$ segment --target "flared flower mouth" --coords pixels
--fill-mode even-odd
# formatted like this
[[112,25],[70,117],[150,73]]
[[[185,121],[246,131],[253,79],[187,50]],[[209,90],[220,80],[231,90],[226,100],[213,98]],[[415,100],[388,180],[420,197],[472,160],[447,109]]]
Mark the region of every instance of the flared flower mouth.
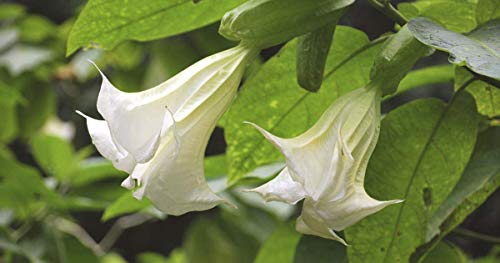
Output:
[[233,100],[247,63],[256,54],[256,50],[242,45],[210,56],[196,63],[160,85],[142,92],[128,93],[117,90],[101,71],[103,80],[96,107],[105,120],[97,120],[78,112],[87,119],[88,130],[97,149],[104,157],[112,161],[115,167],[131,174],[123,181],[122,186],[132,190],[136,198],[148,197],[156,207],[167,214],[178,215],[191,211],[206,210],[226,201],[215,194],[209,187],[204,177],[203,157],[208,139],[218,120]]
[[300,232],[336,240],[346,245],[344,240],[335,233],[344,229],[354,224],[363,218],[380,210],[388,205],[400,202],[400,200],[380,201],[371,198],[364,189],[364,178],[368,161],[375,147],[379,134],[381,91],[375,87],[357,89],[337,99],[325,112],[314,126],[299,136],[287,139],[278,137],[251,123],[256,128],[277,148],[283,153],[286,159],[286,168],[275,178],[269,182],[250,191],[257,192],[267,201],[278,200],[293,204],[305,198],[302,214],[297,221],[296,229]]

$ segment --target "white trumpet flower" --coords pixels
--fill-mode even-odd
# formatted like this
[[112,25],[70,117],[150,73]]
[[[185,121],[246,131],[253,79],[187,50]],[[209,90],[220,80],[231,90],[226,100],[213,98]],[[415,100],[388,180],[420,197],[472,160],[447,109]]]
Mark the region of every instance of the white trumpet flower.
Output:
[[106,158],[112,161],[116,168],[128,172],[129,176],[121,185],[133,191],[134,196],[140,200],[145,195],[162,212],[172,215],[180,215],[190,211],[206,210],[226,201],[215,194],[209,187],[204,177],[204,169],[203,165],[204,153],[209,137],[218,120],[233,100],[247,63],[256,53],[255,49],[239,46],[210,56],[196,63],[160,85],[146,91],[134,93],[125,93],[114,87],[101,72],[103,80],[96,107],[105,120],[96,120],[82,114],[87,120],[88,129],[93,142],[100,153]]
[[357,89],[337,99],[335,103],[329,107],[314,126],[304,133],[294,138],[285,139],[275,136],[256,125],[252,124],[277,148],[283,153],[286,159],[286,166],[276,178],[257,188],[250,190],[259,193],[267,201],[276,200],[294,204],[304,199],[301,216],[297,219],[296,228],[301,233],[319,236],[324,238],[336,240],[346,245],[345,241],[334,232],[342,230],[354,224],[363,218],[401,200],[379,201],[372,198],[367,194],[364,188],[364,178],[368,161],[375,147],[379,133],[381,92],[377,87]]

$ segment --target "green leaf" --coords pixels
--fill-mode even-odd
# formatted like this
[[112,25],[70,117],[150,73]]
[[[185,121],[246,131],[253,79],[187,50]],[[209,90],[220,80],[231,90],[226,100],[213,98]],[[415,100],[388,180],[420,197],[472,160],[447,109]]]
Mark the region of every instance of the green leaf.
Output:
[[17,110],[18,116],[17,116],[19,128],[19,132],[21,136],[27,138],[40,129],[48,118],[54,114],[56,105],[56,98],[53,89],[41,83],[32,83],[23,89],[22,93],[27,102],[18,106]]
[[458,32],[468,32],[477,26],[476,19],[476,5],[474,1],[464,0],[418,0],[411,3],[402,3],[398,5],[398,9],[408,18],[412,18],[420,16],[427,17],[438,22],[449,29]]
[[187,263],[186,257],[184,251],[178,248],[173,250],[170,254],[168,258],[164,257],[163,255],[150,252],[143,253],[139,254],[138,258],[138,262],[141,263]]
[[[478,112],[485,116],[492,117],[500,116],[500,89],[493,86],[487,83],[482,81],[476,80],[467,87],[467,91],[472,94],[476,101]],[[462,67],[456,67],[455,74],[455,90],[459,88],[459,87],[469,79],[473,77],[472,74]]]
[[207,219],[209,218],[201,218],[191,224],[187,232],[183,246],[187,262],[198,262],[211,263],[228,262],[251,263],[255,257],[259,245],[256,239],[241,229],[233,222],[217,218]]
[[[453,191],[448,198],[443,204],[439,211],[443,210],[447,210],[449,216],[446,219],[440,226],[440,230],[445,234],[449,232],[459,225],[464,219],[478,207],[495,191],[500,187],[500,164],[498,161],[500,158],[500,127],[493,127],[483,132],[479,135],[474,154],[463,175]],[[438,211],[432,219],[436,220],[439,219],[440,213]],[[451,208],[454,208],[452,214],[449,213]]]
[[325,66],[331,44],[333,40],[334,31],[338,21],[333,22],[314,31],[310,32],[298,37],[296,66],[298,83],[305,89],[312,92],[316,92],[322,84]]
[[[467,200],[467,211],[471,212],[484,201],[485,196],[484,192],[490,193],[499,186],[500,178],[500,150],[500,128],[490,128],[479,135],[476,145],[474,153],[468,165],[460,179],[451,193],[434,214],[429,222],[428,229],[427,240],[431,239],[440,232],[439,227],[459,206],[466,205],[465,201]],[[495,181],[498,183],[490,191],[483,188]],[[455,225],[459,224],[465,217],[454,217]],[[461,216],[467,216],[462,211]]]
[[163,38],[192,30],[207,25],[220,19],[224,13],[240,4],[244,0],[221,0],[217,1],[207,0],[195,2],[191,0],[149,0],[146,5],[142,0],[90,0],[85,6],[74,25],[68,38],[67,55],[71,54],[81,47],[97,47],[105,49],[112,49],[124,40],[131,40],[146,41]]
[[279,136],[292,137],[300,134],[313,125],[327,107],[339,96],[351,90],[364,86],[368,81],[370,67],[382,41],[371,43],[363,32],[349,27],[338,26],[335,32],[333,44],[327,62],[322,88],[316,93],[307,92],[296,83],[295,63],[296,53],[296,42],[292,41],[282,48],[280,52],[272,58],[242,87],[241,91],[227,114],[225,124],[225,136],[228,144],[227,155],[229,166],[229,183],[234,184],[252,170],[259,166],[275,162],[283,156],[253,128],[242,122],[250,121]]
[[500,4],[498,0],[479,0],[477,4],[476,15],[476,19],[479,24],[483,24],[491,20],[495,19],[500,18],[500,11],[499,4]]
[[138,200],[133,196],[131,191],[128,191],[125,193],[105,210],[102,217],[102,221],[106,221],[112,218],[126,214],[137,212],[144,210],[152,206],[151,202],[145,198]]
[[[451,65],[437,65],[415,70],[408,73],[401,81],[395,94],[389,97],[398,95],[412,89],[429,85],[443,83],[448,83],[453,81],[454,77],[454,67]],[[384,97],[384,99],[388,99],[388,97]]]
[[0,123],[0,142],[9,142],[13,139],[14,139],[18,131],[16,107],[2,104],[0,104],[0,119],[2,120]]
[[56,33],[56,27],[51,21],[46,18],[42,16],[30,15],[22,20],[19,24],[21,40],[32,43],[39,43],[45,40]]
[[271,235],[263,244],[260,249],[256,259],[254,263],[289,263],[293,262],[295,253],[295,249],[301,238],[301,234],[296,231],[293,223],[286,223],[288,224],[283,224],[277,227],[275,231]]
[[467,263],[468,260],[464,253],[455,245],[449,242],[442,242],[438,243],[436,247],[432,250],[422,262],[423,263],[441,263],[446,262],[463,263]]
[[478,120],[473,98],[465,91],[454,97],[448,105],[436,99],[422,99],[404,105],[391,112],[382,120],[380,137],[368,166],[365,186],[369,194],[378,200],[403,199],[403,203],[390,206],[381,211],[362,220],[355,225],[345,230],[348,243],[348,256],[350,262],[407,262],[415,249],[426,241],[427,224],[434,213],[452,190],[459,179],[471,155],[476,139]]
[[171,38],[161,41],[156,41],[151,44],[151,60],[148,66],[143,86],[145,89],[153,87],[163,82],[181,71],[201,58],[198,54],[196,49],[188,42],[183,38]]
[[408,24],[411,31],[418,40],[425,44],[440,50],[450,53],[450,62],[461,66],[465,65],[473,71],[479,74],[495,79],[500,80],[500,20],[491,21],[466,36],[445,29],[441,26],[425,18],[416,18],[411,20]]
[[58,137],[43,135],[37,135],[32,140],[31,144],[34,157],[37,162],[47,174],[55,176],[58,180],[65,181],[70,179],[78,168],[78,160],[75,158],[73,149],[71,144]]
[[0,179],[0,207],[5,208],[11,208],[15,209],[18,216],[24,217],[33,216],[30,209],[37,207],[42,202],[52,205],[58,205],[60,200],[58,196],[47,188],[42,178],[36,170],[29,166],[19,163],[15,160],[14,160],[0,156]]
[[0,5],[0,20],[13,19],[17,18],[25,14],[25,9],[22,5],[10,3],[3,3],[1,4]]
[[78,171],[75,176],[71,179],[71,184],[74,186],[83,186],[88,185],[100,180],[111,178],[124,178],[128,175],[126,173],[118,170],[113,166],[111,162],[103,158],[91,158],[83,161],[79,163]]
[[205,174],[205,178],[208,179],[213,179],[228,175],[227,174],[227,166],[226,155],[222,154],[221,155],[209,156],[204,159]]
[[307,235],[303,235],[300,240],[295,250],[294,263],[307,263],[311,262],[318,263],[328,263],[332,262],[339,263],[347,263],[348,261],[346,251],[346,247],[338,242],[321,238],[314,236]]
[[399,84],[404,77],[413,67],[419,59],[432,53],[434,49],[428,47],[416,39],[412,34],[407,25],[405,25],[395,34],[390,36],[390,38],[385,42],[380,51],[375,58],[370,73],[370,85],[375,86],[380,88],[382,92],[382,96],[393,94],[396,91]]

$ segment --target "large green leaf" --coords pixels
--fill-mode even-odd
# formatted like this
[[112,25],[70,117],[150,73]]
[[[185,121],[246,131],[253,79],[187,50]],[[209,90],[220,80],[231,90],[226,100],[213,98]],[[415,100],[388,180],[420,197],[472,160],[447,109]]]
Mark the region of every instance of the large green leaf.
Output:
[[302,235],[296,231],[292,223],[287,224],[283,224],[279,226],[275,230],[264,243],[261,247],[257,256],[255,263],[292,263],[294,259],[295,249]]
[[33,138],[31,144],[34,157],[37,162],[47,174],[52,175],[61,180],[69,180],[78,168],[78,161],[76,158],[73,150],[71,144],[58,137],[43,135],[38,135]]
[[479,0],[477,4],[476,13],[476,19],[479,24],[483,24],[491,20],[495,19],[500,18],[500,2],[497,0]]
[[466,263],[468,262],[467,258],[463,252],[455,245],[449,242],[443,242],[438,243],[436,247],[431,251],[423,261],[423,263],[441,263],[445,262],[462,263]]
[[[494,86],[482,81],[476,80],[468,85],[467,90],[475,98],[477,106],[478,112],[485,116],[492,117],[500,116],[500,89],[495,87]],[[457,89],[469,79],[473,77],[472,74],[462,67],[456,67],[455,74],[455,90]]]
[[338,263],[347,263],[348,261],[346,251],[346,247],[342,244],[338,242],[309,235],[303,235],[300,240],[295,250],[295,255],[293,263],[307,263],[311,262],[318,263],[329,263],[333,262]]
[[190,226],[183,243],[184,252],[186,256],[187,262],[198,262],[211,263],[228,262],[251,263],[255,257],[259,245],[257,240],[251,235],[239,227],[238,222],[234,222],[229,220],[216,217],[218,218],[200,218]]
[[425,18],[420,17],[411,20],[408,25],[410,30],[418,40],[427,45],[446,52],[450,54],[450,62],[461,66],[465,65],[473,71],[479,74],[495,79],[500,80],[500,20],[494,20],[484,25],[466,36],[447,30],[441,26]]
[[43,203],[57,206],[59,203],[59,196],[58,196],[47,188],[42,178],[36,170],[29,166],[19,163],[14,159],[7,158],[4,156],[0,156],[0,207],[5,208],[10,208],[15,209],[17,216],[26,217],[33,216],[32,210],[37,209]]
[[447,28],[454,31],[461,32],[468,32],[477,26],[476,17],[476,5],[474,1],[466,0],[419,0],[409,3],[402,3],[398,5],[398,8],[406,17],[411,18],[422,16],[427,17],[438,22]]
[[97,47],[110,50],[124,40],[132,40],[147,41],[166,37],[189,31],[207,25],[220,19],[224,13],[240,4],[244,0],[205,0],[201,1],[183,0],[150,0],[146,2],[139,0],[90,0],[83,9],[72,29],[68,38],[67,49],[68,56],[81,47]]
[[152,206],[151,202],[145,198],[141,200],[138,200],[133,196],[131,191],[127,191],[107,208],[106,209],[102,217],[102,221],[106,221],[112,218],[126,214],[137,212],[153,207]]
[[473,98],[467,92],[461,92],[447,105],[436,99],[422,99],[407,104],[389,113],[382,121],[380,137],[373,155],[370,160],[367,171],[365,187],[370,195],[379,200],[404,199],[403,203],[390,206],[379,212],[364,219],[345,231],[348,243],[348,254],[350,262],[406,262],[417,247],[425,242],[428,222],[434,213],[452,190],[462,174],[472,152],[476,138],[478,119]]
[[[452,65],[437,65],[415,70],[408,73],[401,81],[395,94],[390,97],[400,94],[412,89],[429,85],[443,83],[448,83],[453,81],[454,75],[454,69]],[[388,97],[384,97],[384,99],[388,99],[389,95]]]
[[368,82],[370,67],[379,48],[380,41],[371,44],[364,33],[358,30],[340,25],[336,30],[330,54],[327,61],[326,72],[321,90],[316,93],[310,93],[301,88],[296,82],[295,68],[296,42],[289,43],[274,57],[269,60],[243,87],[237,98],[227,114],[225,122],[225,134],[228,145],[227,154],[229,166],[229,183],[234,183],[250,171],[261,165],[271,163],[281,159],[281,154],[270,144],[253,128],[249,125],[243,124],[244,121],[250,121],[279,136],[290,137],[295,136],[312,126],[326,108],[339,96],[349,91],[363,86]]
[[102,158],[90,158],[83,161],[79,162],[78,167],[78,171],[75,176],[71,180],[71,185],[77,187],[91,184],[97,181],[112,178],[121,178],[125,179],[127,175],[125,172],[117,170],[118,169],[114,168],[111,162]]
[[[492,127],[480,134],[477,143],[474,154],[463,175],[453,191],[433,217],[433,222],[436,227],[438,222],[442,220],[441,215],[448,214],[447,218],[440,226],[440,230],[445,234],[457,227],[466,217],[478,207],[496,190],[500,187],[500,157],[500,128],[496,127]],[[432,233],[432,225],[430,225],[429,232],[429,238]]]

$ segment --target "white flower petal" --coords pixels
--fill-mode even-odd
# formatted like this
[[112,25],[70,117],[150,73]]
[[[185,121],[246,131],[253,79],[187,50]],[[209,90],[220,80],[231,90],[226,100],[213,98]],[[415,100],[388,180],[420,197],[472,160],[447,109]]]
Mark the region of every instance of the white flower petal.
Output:
[[130,158],[128,153],[119,145],[115,143],[112,137],[106,121],[94,119],[86,115],[79,111],[76,112],[85,118],[87,122],[87,127],[93,143],[96,147],[98,151],[101,155],[109,160],[111,160],[116,168],[130,173],[135,165],[135,162]]
[[362,192],[352,192],[341,198],[334,201],[322,200],[314,205],[316,206],[317,213],[326,223],[329,227],[337,231],[342,230],[356,223],[367,216],[377,212],[389,205],[402,202],[402,200],[379,201],[372,198],[361,188]]
[[285,202],[291,204],[295,204],[304,198],[306,194],[303,189],[302,185],[294,181],[290,175],[288,168],[285,167],[274,179],[259,187],[252,189],[246,190],[248,191],[255,192],[259,194],[267,201],[280,201]]
[[310,201],[306,198],[302,209],[302,213],[299,217],[296,222],[296,230],[304,234],[314,235],[333,240],[338,241],[347,246],[345,240],[338,236],[318,214],[315,208]]
[[[290,177],[304,190],[305,200],[301,216],[297,219],[297,230],[303,233],[315,235],[339,241],[346,244],[334,231],[340,231],[354,224],[363,218],[380,210],[389,205],[400,202],[399,200],[379,201],[368,196],[364,189],[364,178],[368,161],[375,147],[379,132],[380,118],[380,91],[377,87],[357,89],[341,97],[327,109],[314,126],[299,136],[288,139],[278,137],[253,124],[264,136],[284,154]],[[276,198],[289,195],[290,187],[274,187],[270,189],[274,180],[256,189],[266,198]],[[281,198],[289,203],[292,199]]]

